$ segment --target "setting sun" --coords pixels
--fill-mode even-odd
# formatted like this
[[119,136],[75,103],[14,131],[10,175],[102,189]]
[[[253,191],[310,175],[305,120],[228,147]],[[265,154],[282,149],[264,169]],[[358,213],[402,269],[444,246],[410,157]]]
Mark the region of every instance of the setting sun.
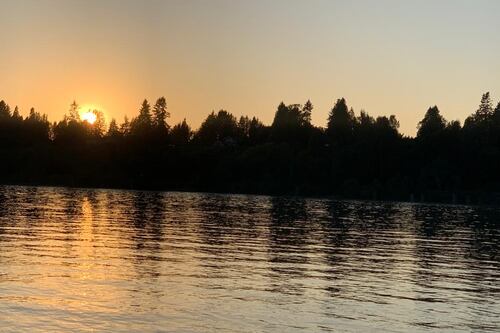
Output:
[[81,119],[84,121],[89,122],[87,123],[92,124],[95,122],[97,117],[95,113],[94,112],[89,110],[90,111],[83,112],[81,115]]
[[200,333],[213,331],[254,332],[391,331],[395,332],[500,331],[500,0],[315,0],[150,0],[0,0],[0,332],[72,332],[153,333],[165,328]]

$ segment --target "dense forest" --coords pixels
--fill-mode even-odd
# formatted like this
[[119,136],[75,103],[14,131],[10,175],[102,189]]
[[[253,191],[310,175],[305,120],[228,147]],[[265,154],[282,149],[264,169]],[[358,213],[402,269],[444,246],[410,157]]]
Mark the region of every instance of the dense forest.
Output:
[[394,115],[374,118],[362,110],[357,116],[343,98],[336,101],[329,114],[326,128],[311,125],[312,103],[286,105],[282,103],[278,106],[272,123],[269,127],[257,119],[244,116],[239,118],[224,110],[210,113],[196,132],[184,121],[171,127],[167,120],[170,115],[165,97],[161,97],[152,105],[145,99],[136,117],[119,124],[113,119],[106,125],[102,111],[92,110],[97,120],[92,124],[80,119],[80,108],[75,101],[62,121],[53,123],[32,108],[26,117],[21,116],[17,106],[13,109],[4,101],[0,101],[0,183],[92,187],[106,187],[297,195],[329,195],[352,198],[424,201],[500,203],[500,102],[495,108],[489,94],[485,92],[477,110],[462,123],[444,119],[437,106],[430,107],[418,125],[416,138],[405,136],[398,132],[399,123]]

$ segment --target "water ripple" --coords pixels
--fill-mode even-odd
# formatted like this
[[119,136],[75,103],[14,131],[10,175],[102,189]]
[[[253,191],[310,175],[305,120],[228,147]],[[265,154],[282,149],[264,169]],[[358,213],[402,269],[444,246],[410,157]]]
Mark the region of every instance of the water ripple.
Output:
[[262,196],[51,188],[0,187],[0,332],[265,332],[350,332],[371,331],[378,332],[476,331],[492,332],[500,330],[500,237],[499,210],[491,207],[450,206],[267,197]]

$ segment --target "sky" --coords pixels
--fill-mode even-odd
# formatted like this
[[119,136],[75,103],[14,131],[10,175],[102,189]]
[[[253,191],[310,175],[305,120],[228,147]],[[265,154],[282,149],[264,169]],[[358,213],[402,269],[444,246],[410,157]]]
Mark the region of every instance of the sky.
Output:
[[315,106],[311,120],[318,126],[325,126],[330,109],[338,98],[344,97],[357,114],[362,109],[374,116],[396,114],[404,134],[415,135],[417,124],[429,106],[437,105],[447,120],[463,120],[477,109],[482,93],[489,91],[496,105],[500,98],[500,1],[494,0],[377,0],[329,1],[313,0],[182,0],[176,1],[136,0],[0,0],[0,97],[12,106],[18,105],[25,116],[31,107],[49,115],[51,121],[61,120],[74,99],[85,108],[96,107],[103,110],[108,120],[135,116],[144,97],[153,103],[160,96],[166,97],[173,125],[184,118],[196,129],[210,112],[225,109],[237,116],[243,115],[256,116],[267,124],[271,123],[278,104],[283,100],[286,104],[303,103],[309,98]]

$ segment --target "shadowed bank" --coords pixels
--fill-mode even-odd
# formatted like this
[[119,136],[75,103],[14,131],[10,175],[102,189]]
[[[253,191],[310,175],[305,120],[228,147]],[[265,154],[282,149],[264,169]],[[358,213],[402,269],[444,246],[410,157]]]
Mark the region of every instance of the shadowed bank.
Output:
[[312,103],[286,105],[281,102],[269,127],[254,117],[236,117],[224,110],[210,113],[198,130],[193,132],[186,120],[172,127],[167,121],[170,115],[165,98],[160,97],[152,107],[145,99],[136,117],[118,124],[113,118],[107,126],[102,112],[93,110],[92,124],[80,119],[79,106],[75,101],[62,121],[49,123],[48,118],[32,109],[27,117],[21,116],[17,106],[13,110],[5,101],[0,101],[0,181],[5,184],[35,184],[92,187],[110,187],[274,194],[315,195],[332,195],[353,198],[480,203],[500,203],[500,179],[498,171],[500,164],[500,102],[495,109],[488,93],[484,93],[477,110],[466,119],[463,126],[457,121],[447,121],[441,115],[437,106],[430,107],[418,125],[416,138],[404,136],[398,132],[399,123],[394,115],[374,118],[362,111],[357,115],[342,97],[331,108],[325,129],[311,124]]

